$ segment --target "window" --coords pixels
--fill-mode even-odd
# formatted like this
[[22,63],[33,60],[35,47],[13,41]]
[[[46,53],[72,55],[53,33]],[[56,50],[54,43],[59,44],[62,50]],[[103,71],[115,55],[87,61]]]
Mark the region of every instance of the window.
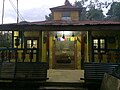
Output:
[[[93,45],[94,49],[98,49],[98,39],[94,39],[93,41]],[[94,52],[97,52],[97,50],[94,50]]]
[[106,47],[106,43],[104,38],[94,38],[93,41],[93,48],[95,53],[101,52],[99,53],[105,53],[105,50],[99,50],[101,49],[105,49]]
[[27,40],[27,48],[37,48],[37,40]]
[[[38,46],[38,38],[34,37],[29,37],[31,38],[27,37],[25,39],[25,48],[29,49],[34,48],[35,49],[36,48],[37,50]],[[28,53],[32,50],[27,50],[27,54]],[[36,50],[34,50],[34,53],[36,53]]]
[[105,47],[105,40],[104,39],[100,39],[100,48],[104,49]]
[[61,19],[64,20],[71,20],[70,13],[71,12],[62,12],[62,16]]

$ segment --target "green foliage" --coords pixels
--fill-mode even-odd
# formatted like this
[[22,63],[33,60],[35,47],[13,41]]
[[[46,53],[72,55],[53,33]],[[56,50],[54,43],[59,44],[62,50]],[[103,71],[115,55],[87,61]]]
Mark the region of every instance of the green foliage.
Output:
[[120,2],[113,2],[110,9],[108,10],[107,15],[108,15],[107,19],[116,21],[116,20],[120,21]]
[[45,17],[46,21],[48,21],[53,20],[53,16],[51,12],[48,16],[46,14]]
[[87,16],[86,18],[86,8],[82,6],[86,3],[85,2],[84,0],[81,1],[77,1],[74,3],[74,7],[75,6],[79,8],[82,8],[82,12],[79,12],[79,20],[86,20]]
[[[95,2],[90,1],[89,5],[88,5],[85,7],[83,7],[86,1],[84,0],[80,1],[75,2],[75,6],[82,8],[82,12],[80,12],[80,20],[104,20],[105,15],[104,17],[103,12],[101,8],[101,7],[103,3],[99,2],[99,4],[95,4]],[[98,0],[96,0],[96,3],[98,3]],[[99,5],[97,7],[97,9],[95,5]],[[87,11],[87,9],[88,9],[88,10]]]
[[98,9],[92,8],[91,9],[87,11],[87,16],[88,20],[104,20],[104,18],[103,11]]
[[82,8],[85,3],[85,1],[83,0],[81,1],[77,1],[74,3],[76,7]]

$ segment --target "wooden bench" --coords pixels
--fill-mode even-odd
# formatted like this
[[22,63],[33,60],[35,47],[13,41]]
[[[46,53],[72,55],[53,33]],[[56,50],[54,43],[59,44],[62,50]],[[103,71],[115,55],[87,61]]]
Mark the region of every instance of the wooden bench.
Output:
[[4,89],[9,88],[14,86],[13,83],[12,79],[14,79],[15,69],[15,63],[9,62],[10,63],[6,62],[0,62],[0,89],[2,89],[6,88]]
[[85,80],[85,84],[88,86],[95,86],[99,87],[101,84],[102,80],[104,76],[105,71],[107,73],[112,73],[113,69],[117,66],[118,66],[118,64],[106,63],[84,63],[84,78],[82,78],[80,79]]
[[18,63],[10,62],[3,62],[5,63],[1,63],[0,68],[0,81],[3,85],[4,82],[10,83],[9,82],[16,87],[21,87],[23,88],[28,86],[29,87],[33,86],[33,87],[38,85],[39,84],[40,86],[40,83],[45,83],[48,78],[47,77],[47,70],[48,66],[47,63],[39,62],[16,62]]

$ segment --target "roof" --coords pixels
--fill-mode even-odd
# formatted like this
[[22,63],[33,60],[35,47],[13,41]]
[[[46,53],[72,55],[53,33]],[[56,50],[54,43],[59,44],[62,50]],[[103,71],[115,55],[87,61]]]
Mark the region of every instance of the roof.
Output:
[[44,21],[30,22],[33,24],[46,25],[93,25],[106,24],[120,24],[120,22],[108,21],[73,21],[59,20],[53,20],[49,21]]
[[0,27],[0,31],[19,31],[17,30],[22,31],[57,31],[55,30],[60,31],[64,31],[62,30],[69,31],[67,30],[72,31],[117,31],[115,30],[120,31],[120,22],[104,21],[105,22],[101,21],[70,21],[72,22],[64,21],[41,21],[39,22],[25,22],[19,23],[5,24],[1,24]]
[[70,10],[75,10],[80,11],[82,9],[74,6],[69,6],[63,5],[61,6],[50,8],[51,11],[57,11]]
[[70,10],[76,10],[80,11],[82,9],[80,8],[79,8],[70,4],[71,3],[67,0],[66,0],[64,5],[51,8],[49,9],[52,11],[57,11]]

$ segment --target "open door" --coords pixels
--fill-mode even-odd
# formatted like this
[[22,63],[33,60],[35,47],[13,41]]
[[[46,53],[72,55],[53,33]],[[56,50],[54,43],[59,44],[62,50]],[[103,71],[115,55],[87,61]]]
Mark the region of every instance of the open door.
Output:
[[63,39],[61,36],[59,39],[58,37],[55,41],[55,68],[58,69],[74,69],[75,67],[75,39],[74,41],[75,37],[67,37]]

